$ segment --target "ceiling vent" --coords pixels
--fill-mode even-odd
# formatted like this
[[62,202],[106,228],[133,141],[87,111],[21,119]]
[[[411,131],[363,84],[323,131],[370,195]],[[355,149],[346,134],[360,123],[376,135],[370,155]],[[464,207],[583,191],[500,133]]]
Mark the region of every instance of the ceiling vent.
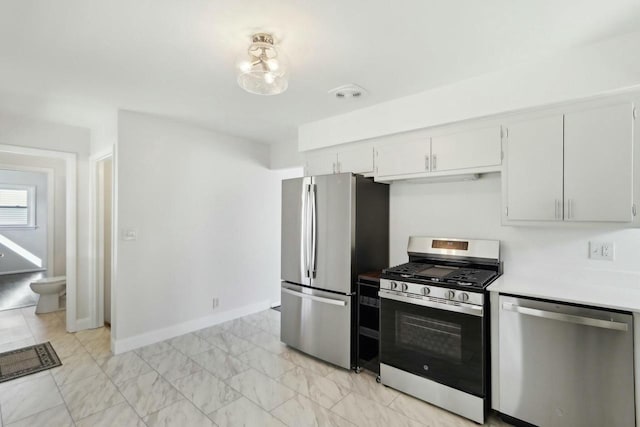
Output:
[[338,99],[355,99],[364,97],[368,93],[365,89],[357,85],[353,84],[348,84],[329,90],[328,93],[334,96]]

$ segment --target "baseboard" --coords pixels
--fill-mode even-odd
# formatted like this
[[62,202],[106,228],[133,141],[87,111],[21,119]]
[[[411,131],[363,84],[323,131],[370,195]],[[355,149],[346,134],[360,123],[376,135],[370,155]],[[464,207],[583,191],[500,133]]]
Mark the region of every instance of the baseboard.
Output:
[[145,333],[122,339],[112,339],[111,347],[114,354],[119,354],[145,346],[159,342],[195,331],[231,320],[265,310],[270,309],[270,302],[266,300],[261,302],[218,313],[159,329],[150,331]]
[[7,275],[16,274],[29,273],[38,272],[47,271],[47,269],[37,268],[39,269],[32,269],[20,270],[4,272],[0,272],[0,275]]
[[90,317],[84,317],[86,318],[77,319],[76,322],[76,331],[84,330],[85,329],[89,329],[93,328],[93,325]]

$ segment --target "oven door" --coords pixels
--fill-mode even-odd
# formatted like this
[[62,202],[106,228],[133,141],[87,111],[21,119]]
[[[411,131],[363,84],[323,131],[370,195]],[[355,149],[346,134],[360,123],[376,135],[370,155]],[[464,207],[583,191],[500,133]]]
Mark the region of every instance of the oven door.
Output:
[[481,307],[470,307],[449,305],[380,291],[380,317],[380,362],[479,397],[485,397],[485,330]]

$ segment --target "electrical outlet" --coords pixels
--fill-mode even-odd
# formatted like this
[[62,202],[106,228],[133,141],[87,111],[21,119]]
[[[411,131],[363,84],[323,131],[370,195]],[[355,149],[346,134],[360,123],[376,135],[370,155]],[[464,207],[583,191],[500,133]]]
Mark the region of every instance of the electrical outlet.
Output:
[[212,301],[212,308],[214,309],[218,307],[219,305],[219,298],[215,297],[214,297]]
[[615,253],[615,246],[613,242],[589,242],[589,258],[593,259],[613,261]]
[[123,228],[121,231],[121,237],[123,241],[136,241],[137,239],[138,233],[137,229],[133,228]]

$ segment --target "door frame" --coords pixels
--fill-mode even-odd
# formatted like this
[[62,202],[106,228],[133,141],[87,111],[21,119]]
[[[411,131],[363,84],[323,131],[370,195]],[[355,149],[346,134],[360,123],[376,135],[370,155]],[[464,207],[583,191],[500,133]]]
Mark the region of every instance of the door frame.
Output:
[[67,299],[66,312],[66,330],[74,333],[77,329],[77,177],[77,154],[59,151],[0,144],[0,152],[40,157],[47,157],[65,160],[66,176],[66,210],[65,214],[66,228],[66,295]]
[[91,261],[89,269],[90,275],[90,289],[91,325],[95,328],[104,326],[104,249],[103,244],[104,238],[104,225],[103,204],[104,190],[102,185],[104,177],[99,169],[101,161],[111,158],[112,162],[112,215],[111,275],[111,299],[112,303],[111,324],[113,330],[114,318],[114,312],[113,308],[114,294],[115,262],[114,264],[115,249],[115,159],[114,146],[89,156],[90,180],[90,257]]

